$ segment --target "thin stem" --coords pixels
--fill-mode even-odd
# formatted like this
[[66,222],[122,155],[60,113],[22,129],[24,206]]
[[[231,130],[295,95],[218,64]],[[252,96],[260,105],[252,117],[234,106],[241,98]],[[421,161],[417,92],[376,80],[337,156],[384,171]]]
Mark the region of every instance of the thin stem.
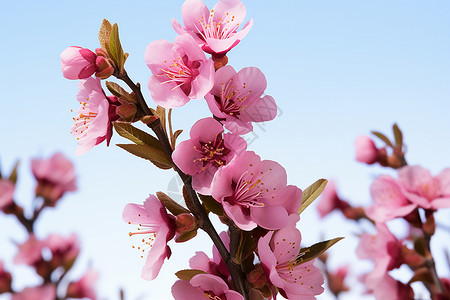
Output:
[[[181,178],[188,193],[190,203],[187,204],[194,216],[199,220],[200,226],[210,237],[220,254],[226,264],[232,278],[232,280],[236,290],[243,295],[246,300],[248,299],[248,294],[245,288],[245,281],[243,273],[239,265],[234,262],[227,249],[220,238],[209,218],[207,213],[200,202],[197,194],[193,189],[191,184],[192,180],[191,176],[184,173],[174,164],[173,165],[175,170]],[[143,111],[145,115],[154,115],[147,105],[141,92],[139,84],[135,84],[129,77],[125,71],[115,77],[125,82],[131,89],[137,97],[139,108]],[[171,158],[173,150],[169,140],[163,128],[159,118],[147,125],[156,135],[166,153]]]
[[426,247],[429,257],[426,258],[425,264],[429,270],[437,288],[438,293],[442,293],[444,289],[442,283],[437,274],[435,262],[431,253],[430,240],[431,242],[431,235],[428,234],[424,232],[423,231],[424,235],[425,243]]

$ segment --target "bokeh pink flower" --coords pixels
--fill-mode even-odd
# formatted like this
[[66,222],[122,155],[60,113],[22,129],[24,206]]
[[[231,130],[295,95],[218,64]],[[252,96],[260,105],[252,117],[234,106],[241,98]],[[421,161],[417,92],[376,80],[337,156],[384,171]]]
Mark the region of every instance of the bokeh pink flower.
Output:
[[99,276],[98,273],[92,270],[88,270],[78,281],[72,282],[69,285],[67,289],[67,296],[71,298],[87,298],[92,300],[96,300],[97,296],[94,287],[95,282],[97,281]]
[[212,60],[207,58],[190,35],[176,36],[174,43],[164,40],[159,40],[151,42],[148,46],[145,53],[145,62],[150,69],[152,74],[148,82],[148,87],[154,102],[162,107],[169,108],[183,106],[192,99],[199,99],[204,97],[213,86],[214,74],[214,68]]
[[273,120],[277,114],[277,107],[274,99],[268,95],[262,96],[266,88],[267,84],[264,74],[258,68],[252,67],[244,68],[237,73],[232,66],[226,66],[219,69],[216,73],[213,87],[206,97],[206,100],[211,111],[215,117],[222,119],[225,127],[232,132],[242,135],[253,130],[252,122],[263,122]]
[[378,159],[378,150],[375,144],[371,138],[367,136],[363,135],[361,135],[355,140],[356,160],[367,164],[374,164]]
[[253,24],[253,19],[250,19],[244,26],[242,30],[238,32],[239,27],[245,19],[246,9],[242,2],[238,0],[220,0],[211,11],[207,7],[201,0],[186,0],[182,7],[182,15],[184,26],[183,28],[175,18],[172,19],[172,24],[175,31],[179,34],[188,34],[194,38],[203,51],[219,57],[224,55],[234,47],[247,35]]
[[14,191],[15,189],[15,185],[10,181],[6,179],[0,179],[0,211],[4,211],[3,210],[8,208],[9,207],[14,203],[13,198]]

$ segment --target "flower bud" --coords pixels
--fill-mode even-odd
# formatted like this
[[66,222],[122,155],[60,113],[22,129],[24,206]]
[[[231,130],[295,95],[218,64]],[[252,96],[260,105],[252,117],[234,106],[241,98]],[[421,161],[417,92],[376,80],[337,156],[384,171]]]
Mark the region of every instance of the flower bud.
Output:
[[134,118],[137,112],[137,107],[133,103],[123,102],[121,105],[116,108],[116,113],[124,120],[128,122],[131,122]]
[[377,149],[373,140],[366,136],[360,136],[356,139],[355,143],[356,153],[356,160],[367,164],[374,164],[378,159],[378,149]]
[[188,213],[183,213],[176,216],[175,225],[176,223],[176,232],[175,241],[178,242],[184,242],[196,236],[198,227],[197,224],[196,220],[194,216]]
[[254,288],[259,289],[263,287],[268,283],[267,278],[265,274],[261,264],[257,264],[253,270],[249,273],[247,275],[247,279],[248,281]]
[[96,59],[96,64],[97,72],[96,70],[95,76],[101,79],[105,79],[109,77],[114,74],[114,68],[108,60],[101,56],[97,56]]
[[64,77],[71,80],[84,79],[89,77],[97,71],[96,61],[97,55],[93,52],[91,50],[75,46],[72,46],[65,49],[60,55],[61,59],[61,67]]

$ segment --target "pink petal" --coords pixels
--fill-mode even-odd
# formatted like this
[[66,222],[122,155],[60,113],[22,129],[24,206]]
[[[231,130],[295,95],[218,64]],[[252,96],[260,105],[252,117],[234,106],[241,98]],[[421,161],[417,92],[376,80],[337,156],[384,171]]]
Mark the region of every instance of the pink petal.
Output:
[[287,262],[297,257],[299,253],[301,240],[301,234],[299,230],[292,226],[290,226],[277,231],[274,235],[270,244],[274,254],[277,259],[277,263],[279,264]]
[[247,107],[240,116],[240,119],[244,122],[263,122],[272,120],[276,117],[278,109],[275,100],[271,96],[267,95],[262,98],[254,102]]
[[167,246],[166,237],[169,231],[169,227],[162,226],[156,234],[157,236],[152,246],[152,247],[148,253],[146,261],[141,274],[142,278],[146,280],[152,280],[156,278],[161,268],[164,261],[168,256],[168,253],[170,253],[170,248]]
[[228,82],[237,74],[233,67],[229,65],[226,65],[218,70],[215,74],[214,85],[212,89],[211,90],[211,94],[218,96],[219,96],[222,91],[222,87]]
[[186,29],[193,32],[197,32],[197,25],[199,20],[208,20],[209,18],[210,12],[206,5],[200,0],[188,0],[183,3],[182,8],[182,16],[184,25]]
[[278,196],[278,200],[277,203],[285,208],[288,214],[297,214],[302,202],[302,191],[301,189],[297,187],[292,185],[287,185]]
[[179,107],[185,105],[190,99],[180,88],[176,88],[176,83],[174,82],[166,83],[162,84],[160,80],[154,76],[150,76],[148,83],[148,87],[151,93],[152,98],[155,103],[163,107],[168,108]]
[[[223,119],[227,117],[228,116],[221,111],[220,110],[219,105],[212,94],[207,94],[205,97],[207,103],[210,110],[213,115],[219,118],[221,118]],[[220,72],[220,69],[219,70]]]
[[211,273],[210,263],[211,261],[209,257],[203,252],[199,251],[197,251],[195,255],[189,261],[189,266],[191,269],[195,269],[204,271],[208,273]]
[[252,220],[251,216],[244,214],[240,205],[231,205],[227,202],[223,202],[222,204],[225,212],[229,218],[233,220],[236,226],[237,226],[241,229],[246,231],[250,231],[257,227],[257,224]]
[[[204,53],[198,45],[198,43],[189,35],[180,35],[175,38],[174,42],[177,46],[179,50],[178,49],[177,54],[181,51],[183,51],[191,62],[200,61],[206,61],[206,57]],[[213,71],[214,73],[214,68]]]
[[440,194],[443,195],[450,196],[450,168],[446,168],[437,175],[436,178],[440,183]]
[[172,158],[174,162],[183,172],[187,174],[192,175],[196,174],[202,171],[202,165],[203,165],[201,161],[197,162],[193,162],[197,158],[201,157],[201,153],[193,148],[197,146],[192,140],[187,140],[180,143],[175,149],[172,155]]
[[285,208],[281,206],[275,206],[267,205],[263,207],[251,207],[250,209],[251,215],[251,219],[256,223],[263,228],[270,230],[276,230],[285,227],[287,224],[287,220],[288,214]]
[[430,172],[426,169],[420,166],[405,166],[398,172],[398,176],[402,185],[410,192],[417,192],[421,191],[424,186],[430,184],[433,178]]
[[220,295],[224,293],[229,289],[227,284],[219,277],[209,274],[199,274],[195,276],[190,280],[191,285],[195,287],[199,287],[202,291],[210,291],[217,295]]
[[173,296],[175,300],[187,300],[200,299],[204,298],[204,292],[199,289],[192,286],[189,281],[181,280],[179,280],[175,282],[175,283],[172,287],[171,291]]
[[201,65],[198,69],[199,73],[191,83],[191,91],[189,95],[190,99],[199,99],[205,96],[211,89],[213,85],[214,73],[214,64],[212,60],[208,60],[201,63]]
[[206,143],[210,141],[214,141],[217,135],[224,132],[222,125],[213,118],[204,118],[196,122],[191,129],[190,134],[191,139],[196,142],[200,141]]

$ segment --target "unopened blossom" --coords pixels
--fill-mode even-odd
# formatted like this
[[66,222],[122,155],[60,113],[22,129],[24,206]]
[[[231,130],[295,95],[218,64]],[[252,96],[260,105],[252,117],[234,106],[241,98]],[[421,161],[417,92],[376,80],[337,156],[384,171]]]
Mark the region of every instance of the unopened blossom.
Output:
[[41,196],[47,201],[47,205],[54,206],[57,200],[61,198],[66,192],[77,190],[75,171],[72,162],[66,158],[62,153],[56,153],[48,159],[33,159],[31,162],[31,170],[37,181],[36,192],[36,196]]
[[80,80],[77,98],[80,104],[76,117],[73,118],[75,122],[70,133],[77,139],[78,147],[75,154],[80,155],[84,154],[96,145],[106,140],[108,146],[112,135],[112,122],[120,118],[116,113],[116,108],[118,104],[118,99],[114,96],[107,97],[104,92],[101,86],[100,79],[95,79],[91,77],[85,80]]
[[156,104],[166,108],[169,108],[182,106],[192,99],[199,99],[204,97],[213,86],[214,74],[214,67],[211,59],[207,59],[205,55],[198,46],[191,36],[188,35],[176,36],[174,43],[164,40],[158,40],[150,43],[147,48],[145,54],[145,62],[150,69],[153,75],[149,79],[148,85],[152,98]]
[[92,300],[96,300],[96,293],[94,287],[94,285],[98,278],[98,273],[89,269],[82,277],[82,278],[75,282],[70,283],[67,289],[67,296],[70,298],[87,298]]
[[417,207],[417,204],[410,202],[405,196],[402,189],[397,180],[387,175],[381,175],[371,184],[370,189],[371,196],[374,204],[365,209],[365,211],[368,217],[376,222],[384,223],[395,218],[407,216],[410,213]]
[[386,224],[382,223],[376,223],[377,232],[375,236],[365,232],[360,238],[358,247],[355,252],[360,259],[371,259],[374,263],[374,269],[368,276],[368,280],[379,280],[385,276],[387,272],[400,266],[404,261],[402,254],[402,242],[398,240],[390,231]]
[[84,79],[89,77],[94,74],[97,70],[96,62],[97,56],[95,53],[88,49],[76,46],[72,46],[65,49],[60,55],[61,59],[61,67],[64,77],[71,80]]
[[450,207],[450,168],[445,169],[435,176],[431,175],[430,171],[420,166],[406,166],[401,168],[398,173],[399,183],[403,189],[405,197],[411,202],[422,208],[436,210],[440,208],[446,208]]
[[372,164],[378,161],[378,150],[375,144],[371,138],[367,136],[361,135],[355,141],[356,156],[356,160],[367,164]]
[[302,263],[301,259],[303,254],[300,253],[301,245],[301,232],[294,226],[299,219],[298,215],[290,215],[288,226],[278,231],[270,231],[258,241],[258,254],[264,270],[271,283],[278,288],[284,297],[290,299],[315,299],[315,295],[321,294],[324,290],[322,286],[324,282],[323,276],[320,272],[314,265],[314,260]]
[[191,35],[202,49],[202,50],[215,56],[223,56],[243,39],[247,35],[253,24],[253,19],[250,19],[244,26],[242,30],[238,32],[239,27],[245,19],[246,9],[242,2],[238,0],[220,0],[211,11],[207,7],[201,0],[186,0],[182,7],[182,15],[184,26],[183,28],[176,19],[172,19],[172,24],[175,31],[179,34],[187,34]]
[[225,133],[222,125],[212,118],[205,118],[196,122],[191,129],[190,134],[190,139],[182,142],[178,145],[172,155],[173,160],[178,167],[186,174],[192,175],[192,185],[195,190],[202,194],[211,194],[211,182],[217,170],[231,161],[235,155],[241,153],[246,150],[247,145],[244,139],[235,134],[229,133]]
[[282,228],[286,226],[288,215],[293,214],[297,215],[301,202],[302,193],[299,188],[292,186],[287,186],[287,175],[285,169],[275,161],[263,160],[253,152],[247,151],[237,156],[228,164],[218,170],[213,180],[212,187],[212,195],[215,200],[221,203],[227,216],[232,219],[237,226],[242,229],[248,231],[253,229],[258,225],[266,229],[273,230]]
[[32,287],[28,287],[21,291],[22,292],[12,294],[11,300],[55,300],[56,298],[56,289],[55,285],[51,284],[45,284],[47,285]]
[[172,294],[175,300],[189,300],[198,299],[221,300],[243,300],[244,298],[241,294],[236,291],[230,289],[226,283],[219,277],[209,274],[197,274],[190,281],[184,280],[178,280],[172,287]]
[[6,209],[11,206],[14,202],[13,200],[13,196],[15,188],[15,186],[11,181],[4,179],[0,179],[0,211]]
[[62,266],[66,269],[70,269],[78,255],[80,251],[80,248],[78,240],[75,234],[71,234],[70,236],[66,238],[56,234],[50,234],[45,240],[46,247],[48,247],[52,255],[51,264],[53,268],[58,268],[56,267]]
[[160,270],[165,259],[170,258],[171,252],[167,242],[174,237],[176,226],[174,217],[167,214],[167,211],[160,201],[154,195],[150,195],[146,200],[143,205],[133,204],[127,204],[123,211],[122,219],[130,224],[138,224],[139,226],[136,232],[130,232],[130,236],[139,235],[143,235],[139,240],[143,243],[138,246],[134,246],[142,255],[142,259],[146,253],[147,255],[146,261],[142,271],[142,278],[149,280],[156,278]]
[[262,122],[269,121],[275,118],[277,113],[277,107],[274,99],[268,95],[263,96],[267,83],[264,75],[257,67],[248,67],[241,70],[237,73],[231,66],[226,66],[219,69],[216,73],[214,81],[214,85],[210,92],[205,98],[211,111],[215,117],[222,119],[225,127],[231,131],[242,135],[253,130],[252,122]]
[[328,286],[331,292],[336,296],[337,296],[342,292],[348,291],[349,287],[344,282],[347,276],[349,271],[349,265],[345,265],[340,267],[336,270],[327,274],[327,280]]

